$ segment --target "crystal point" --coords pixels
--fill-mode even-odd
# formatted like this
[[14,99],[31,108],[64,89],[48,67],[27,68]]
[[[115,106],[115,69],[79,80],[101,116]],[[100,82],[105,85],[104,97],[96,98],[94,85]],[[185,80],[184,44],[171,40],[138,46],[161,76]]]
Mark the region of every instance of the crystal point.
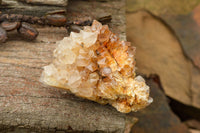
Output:
[[102,25],[99,21],[94,21],[92,26],[87,26],[82,30],[78,33],[72,32],[69,37],[66,37],[58,43],[58,47],[54,51],[54,59],[51,65],[45,66],[41,77],[41,81],[48,85],[66,89],[78,96],[92,100],[102,104],[110,104],[114,107],[119,111],[125,113],[132,111],[136,111],[141,109],[145,107],[150,104],[153,100],[149,95],[149,88],[146,84],[144,79],[140,76],[135,77],[135,53],[136,47],[131,46],[130,42],[120,41],[118,37],[110,31],[107,25]]

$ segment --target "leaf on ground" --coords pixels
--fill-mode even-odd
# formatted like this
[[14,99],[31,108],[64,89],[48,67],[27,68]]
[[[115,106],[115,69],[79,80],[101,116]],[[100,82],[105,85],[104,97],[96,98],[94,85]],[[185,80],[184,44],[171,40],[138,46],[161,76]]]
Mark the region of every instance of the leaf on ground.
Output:
[[128,41],[131,41],[133,45],[137,47],[136,53],[137,51],[136,58],[137,62],[136,66],[138,67],[138,72],[149,75],[150,74],[157,74],[160,76],[161,82],[166,94],[171,97],[186,104],[190,105],[192,101],[191,86],[190,82],[191,78],[191,64],[189,60],[184,56],[183,52],[178,40],[170,30],[160,20],[153,16],[149,13],[145,11],[138,11],[138,12],[127,14],[127,37]]

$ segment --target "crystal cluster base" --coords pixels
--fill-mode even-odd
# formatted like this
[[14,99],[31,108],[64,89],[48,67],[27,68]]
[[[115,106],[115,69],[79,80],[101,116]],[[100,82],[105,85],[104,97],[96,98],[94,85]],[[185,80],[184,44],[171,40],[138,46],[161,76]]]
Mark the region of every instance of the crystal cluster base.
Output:
[[52,64],[45,66],[41,77],[41,81],[46,84],[52,86],[61,88],[69,90],[77,96],[89,99],[97,102],[103,104],[110,104],[114,107],[119,111],[125,113],[132,111],[136,111],[141,109],[145,107],[150,104],[153,100],[149,95],[149,88],[146,84],[144,80],[141,76],[135,76],[135,47],[131,46],[129,42],[124,41],[120,41],[118,37],[110,31],[107,25],[103,25],[97,21],[94,21],[92,26],[87,26],[82,30],[78,33],[71,32],[70,36],[65,38],[59,42],[57,48],[53,51],[54,58]]

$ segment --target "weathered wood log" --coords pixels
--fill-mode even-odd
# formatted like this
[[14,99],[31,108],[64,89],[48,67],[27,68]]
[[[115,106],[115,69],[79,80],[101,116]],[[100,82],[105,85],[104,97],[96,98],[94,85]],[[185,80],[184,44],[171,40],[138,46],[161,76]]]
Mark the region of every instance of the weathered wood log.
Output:
[[[33,42],[29,42],[22,40],[16,31],[7,34],[9,38],[6,43],[0,44],[0,132],[14,131],[23,132],[29,132],[33,131],[38,132],[75,131],[73,132],[84,131],[92,132],[96,131],[107,132],[129,132],[136,119],[134,118],[118,112],[115,109],[108,105],[101,105],[97,103],[76,97],[73,95],[63,90],[46,86],[39,82],[40,76],[42,71],[42,67],[50,63],[52,59],[52,52],[56,45],[56,41],[61,40],[63,37],[68,35],[65,28],[45,27],[36,27],[40,33],[37,39]],[[112,22],[109,24],[112,30],[119,35],[123,40],[125,37],[125,19],[124,0],[113,0],[104,2],[94,1],[89,2],[81,1],[71,1],[69,4],[68,15],[70,20],[82,19],[86,16],[98,17],[103,14],[112,14]],[[14,8],[10,10],[15,10]]]
[[[0,6],[0,10],[3,15],[3,13],[14,14],[18,14],[29,15],[36,16],[40,17],[45,15],[47,13],[51,11],[58,10],[66,10],[67,2],[67,0],[59,0],[61,1],[56,3],[56,1],[54,0],[49,0],[45,1],[41,0],[40,1],[39,3],[38,0],[6,0],[2,0],[2,2]],[[51,3],[53,4],[50,4]]]
[[60,6],[67,6],[67,4],[68,0],[19,0],[17,1],[24,2],[29,4],[40,5],[45,5]]

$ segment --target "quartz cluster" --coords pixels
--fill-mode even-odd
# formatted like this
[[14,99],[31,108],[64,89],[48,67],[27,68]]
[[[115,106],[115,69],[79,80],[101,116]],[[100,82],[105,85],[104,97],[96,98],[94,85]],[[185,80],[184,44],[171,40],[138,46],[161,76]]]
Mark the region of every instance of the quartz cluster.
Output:
[[102,104],[110,104],[115,107],[119,111],[125,113],[132,111],[136,111],[141,109],[145,107],[150,104],[153,100],[149,95],[149,88],[146,84],[144,79],[140,76],[135,76],[135,53],[136,47],[131,46],[130,42],[120,41],[118,37],[113,33],[109,29],[107,25],[103,25],[97,21],[94,20],[92,26],[85,26],[83,30],[78,33],[71,32],[70,36],[65,38],[59,42],[57,48],[53,51],[54,58],[52,64],[45,66],[41,78],[42,82],[48,85],[65,89],[69,90],[76,95],[91,100],[95,101]]

